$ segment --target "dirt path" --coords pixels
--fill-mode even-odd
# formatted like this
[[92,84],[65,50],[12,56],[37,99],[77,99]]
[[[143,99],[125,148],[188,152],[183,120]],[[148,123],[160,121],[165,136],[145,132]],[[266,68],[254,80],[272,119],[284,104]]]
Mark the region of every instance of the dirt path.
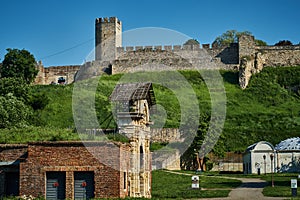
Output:
[[[225,178],[234,179],[242,181],[242,184],[238,187],[234,189],[231,190],[228,197],[224,198],[208,198],[207,200],[222,200],[224,199],[237,200],[282,200],[287,198],[275,197],[265,197],[262,193],[263,189],[267,184],[267,182],[263,180],[256,178],[240,178],[217,176],[219,178]],[[190,176],[193,176],[193,174],[188,174],[177,172],[168,171],[166,172],[172,173]],[[202,200],[206,200],[207,199],[200,199]]]

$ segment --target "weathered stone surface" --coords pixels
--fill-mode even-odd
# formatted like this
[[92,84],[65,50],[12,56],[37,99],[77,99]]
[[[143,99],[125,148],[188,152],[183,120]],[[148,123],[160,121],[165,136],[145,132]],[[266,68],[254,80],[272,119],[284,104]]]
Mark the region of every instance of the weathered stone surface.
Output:
[[[202,69],[221,69],[240,70],[240,86],[244,89],[247,85],[252,74],[260,72],[265,66],[296,66],[300,65],[300,45],[288,46],[256,46],[254,36],[242,35],[239,39],[238,43],[233,43],[229,46],[218,47],[214,43],[210,49],[210,44],[204,44],[201,49],[199,45],[179,45],[177,44],[165,46],[151,46],[121,47],[122,41],[122,22],[115,17],[109,18],[96,18],[96,43],[95,47],[96,51],[96,61],[85,63],[82,70],[84,74],[83,78],[87,78],[99,75],[104,72],[114,74],[141,71],[193,70]],[[66,77],[68,83],[73,82],[74,76],[79,69],[79,66],[62,66],[47,68],[39,66],[40,71],[35,82],[37,84],[50,84],[52,81],[57,82],[57,78],[60,76]],[[244,58],[254,58],[251,61],[248,59],[246,68]]]

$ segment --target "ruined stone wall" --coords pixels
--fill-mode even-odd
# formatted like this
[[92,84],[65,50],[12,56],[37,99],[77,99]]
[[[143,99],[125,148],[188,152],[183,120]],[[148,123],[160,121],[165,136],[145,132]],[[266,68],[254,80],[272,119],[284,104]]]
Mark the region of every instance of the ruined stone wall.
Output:
[[270,67],[293,66],[300,66],[300,45],[288,46],[255,46],[255,40],[253,36],[244,36],[240,38],[239,45],[239,54],[240,59],[239,74],[239,84],[243,89],[246,88],[253,74],[258,73],[265,67]]
[[[95,197],[98,198],[126,197],[126,192],[123,185],[124,173],[117,169],[121,167],[120,165],[121,151],[125,146],[120,144],[121,148],[111,148],[111,144],[92,142],[83,143],[81,142],[44,142],[42,143],[33,143],[28,145],[28,157],[25,162],[21,163],[20,170],[20,195],[31,195],[35,197],[40,195],[45,196],[45,185],[46,181],[45,179],[47,171],[62,171],[66,172],[66,198],[71,200],[74,196],[73,185],[74,178],[73,177],[75,171],[94,171],[95,191]],[[109,163],[112,165],[108,166],[104,165],[103,163]]]
[[58,78],[60,77],[64,77],[66,81],[66,84],[70,84],[70,83],[74,82],[74,78],[77,72],[80,68],[80,65],[61,66],[57,66],[45,67],[41,64],[40,63],[37,67],[39,71],[36,78],[34,82],[34,84],[41,85],[48,85],[52,83],[58,84]]
[[300,45],[296,45],[294,46],[273,46],[257,47],[257,52],[259,52],[261,57],[264,60],[260,61],[265,66],[273,66],[271,67],[278,66],[296,66],[300,65]]

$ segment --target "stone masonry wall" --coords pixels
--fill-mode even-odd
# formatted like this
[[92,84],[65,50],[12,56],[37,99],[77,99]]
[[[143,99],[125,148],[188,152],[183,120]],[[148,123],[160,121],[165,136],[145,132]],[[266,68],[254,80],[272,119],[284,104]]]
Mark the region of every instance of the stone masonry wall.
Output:
[[74,82],[74,78],[77,72],[80,68],[80,65],[62,66],[54,66],[45,68],[40,62],[37,67],[39,71],[36,78],[34,82],[34,84],[41,85],[48,85],[52,83],[52,82],[57,84],[59,82],[57,82],[59,77],[64,77],[66,80],[66,84],[68,84]]
[[211,69],[232,69],[237,68],[239,58],[238,57],[237,45],[233,43],[230,47],[214,48],[209,48],[209,45],[203,45],[203,48],[200,48],[200,45],[190,45],[158,46],[148,46],[144,47],[140,46],[132,47],[121,47],[117,48],[117,59],[113,61],[112,72],[113,74],[120,73],[134,72],[139,70],[148,71],[184,70]]
[[150,128],[151,134],[151,142],[161,142],[159,143],[168,142],[175,142],[180,140],[180,134],[181,136],[179,129],[175,128],[168,128],[158,129],[152,128],[151,130]]
[[298,66],[300,63],[300,48],[299,44],[294,46],[275,46],[257,47],[257,51],[260,53],[262,60],[263,58],[262,64],[265,66],[270,66],[274,67],[281,66]]
[[294,66],[300,66],[300,45],[288,46],[255,46],[255,40],[253,36],[244,36],[240,38],[239,45],[240,62],[239,71],[239,84],[243,89],[246,88],[253,74],[258,73],[265,67],[271,67]]
[[[94,171],[95,189],[95,197],[97,198],[126,197],[126,192],[124,189],[123,182],[124,176],[122,171],[116,170],[121,167],[120,159],[121,149],[126,149],[126,146],[120,144],[121,148],[111,148],[112,146],[108,144],[92,142],[83,144],[82,142],[45,142],[41,143],[33,143],[28,145],[28,158],[25,162],[21,163],[20,170],[20,195],[45,196],[45,179],[47,171],[66,171],[66,198],[71,200],[74,196],[73,185],[73,175],[75,171]],[[102,164],[103,163],[110,163],[113,168]]]

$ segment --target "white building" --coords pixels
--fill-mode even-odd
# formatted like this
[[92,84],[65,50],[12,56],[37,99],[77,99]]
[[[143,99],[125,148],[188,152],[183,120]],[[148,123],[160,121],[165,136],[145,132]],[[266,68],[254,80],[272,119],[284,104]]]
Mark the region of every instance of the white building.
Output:
[[300,137],[293,137],[295,138],[290,138],[280,142],[275,148],[269,142],[263,141],[254,144],[248,147],[243,155],[243,168],[244,174],[257,174],[261,173],[262,174],[266,173],[279,172],[300,172]]
[[276,167],[275,165],[276,155],[274,152],[274,146],[268,142],[264,141],[263,141],[256,143],[248,147],[243,155],[243,168],[244,174],[259,174],[275,172]]
[[294,138],[290,138],[283,141],[276,145],[275,149],[277,153],[277,171],[280,172],[299,172],[300,170],[300,140],[299,136]]

